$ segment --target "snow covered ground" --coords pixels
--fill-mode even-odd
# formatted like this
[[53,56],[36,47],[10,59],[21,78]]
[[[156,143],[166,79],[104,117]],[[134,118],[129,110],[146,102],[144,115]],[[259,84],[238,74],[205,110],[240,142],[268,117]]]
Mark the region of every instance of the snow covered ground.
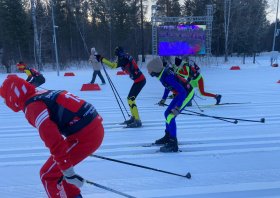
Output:
[[[266,198],[280,198],[280,83],[280,68],[269,67],[269,57],[257,57],[259,64],[249,63],[245,65],[239,64],[241,70],[229,70],[229,67],[216,67],[203,69],[202,74],[205,81],[206,91],[222,94],[222,102],[252,102],[247,104],[216,106],[202,108],[205,114],[211,115],[255,120],[266,119],[266,123],[240,122],[234,124],[211,118],[185,115],[181,115],[177,117],[178,141],[182,144],[179,148],[188,152],[166,154],[162,153],[153,153],[160,147],[144,147],[140,146],[153,142],[164,135],[165,124],[164,115],[165,108],[154,105],[161,99],[164,89],[158,80],[149,76],[146,69],[141,68],[147,79],[147,83],[136,100],[142,122],[144,127],[136,129],[122,129],[116,124],[124,121],[123,117],[108,82],[105,86],[100,86],[102,91],[80,91],[82,84],[90,82],[92,73],[91,69],[66,71],[75,73],[75,77],[64,77],[65,70],[60,72],[61,76],[57,77],[56,72],[43,72],[47,82],[41,87],[48,89],[65,89],[92,103],[104,119],[105,137],[103,143],[95,154],[98,155],[184,175],[189,172],[193,175],[190,180],[185,178],[91,157],[88,158],[75,167],[76,172],[86,179],[139,198]],[[36,129],[30,126],[25,119],[23,113],[13,113],[0,98],[0,198],[46,198],[47,196],[39,177],[39,170],[49,156],[49,152],[40,138]],[[128,110],[126,98],[132,83],[128,76],[116,75],[118,70],[106,69]],[[86,184],[81,189],[84,198],[115,198],[123,196]],[[201,107],[214,104],[215,100],[211,98],[200,99],[195,97],[196,101]],[[4,80],[8,74],[0,74],[0,85]],[[194,102],[192,107],[186,109],[199,112]],[[21,73],[16,75],[25,79],[26,75]],[[102,83],[98,77],[95,83]],[[235,62],[232,66],[238,66]]]

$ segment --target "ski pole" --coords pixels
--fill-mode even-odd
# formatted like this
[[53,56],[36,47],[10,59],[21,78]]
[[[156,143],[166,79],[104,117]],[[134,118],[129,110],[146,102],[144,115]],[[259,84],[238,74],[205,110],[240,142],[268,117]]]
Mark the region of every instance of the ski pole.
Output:
[[206,100],[206,99],[199,96],[195,93],[195,96],[201,99],[202,100]]
[[116,162],[125,164],[138,167],[151,170],[164,173],[178,176],[183,177],[190,179],[191,178],[191,174],[189,172],[185,175],[182,175],[170,172],[157,169],[153,168],[140,165],[127,162],[114,159],[109,158],[96,155],[92,154],[89,156],[93,157],[107,160]]
[[204,110],[202,110],[194,99],[193,99],[197,106],[201,112],[204,112]]
[[129,195],[113,189],[107,187],[96,183],[92,182],[88,180],[84,180],[85,183],[98,187],[108,191],[110,191],[123,196],[125,197],[132,198],[136,198],[136,197]]
[[231,121],[221,118],[211,116],[205,115],[194,114],[184,113],[180,112],[180,114],[187,115],[199,116],[204,117],[209,117],[213,118],[227,122],[235,124],[239,123],[238,122],[237,120],[233,121]]
[[218,116],[211,116],[207,115],[192,111],[184,109],[184,111],[188,111],[189,112],[203,115],[207,117],[219,118],[223,119],[238,120],[243,121],[254,122],[258,122],[265,123],[265,118],[261,118],[261,120],[260,121],[254,120],[241,119],[235,118],[220,117]]
[[[223,119],[236,120],[232,123],[238,123],[235,121],[239,120],[241,121],[256,122],[265,123],[265,118],[261,118],[261,120],[260,121],[254,120],[241,119],[235,118],[229,118],[225,117],[213,116],[208,115],[197,112],[196,112],[189,110],[184,109],[184,111],[186,111],[200,115],[206,117],[211,117],[217,119],[223,120],[226,121]],[[170,105],[164,104],[164,106],[168,106]],[[188,115],[194,115],[192,114],[185,114]]]
[[105,73],[106,73],[106,76],[114,93],[116,92],[119,98],[122,103],[122,104],[126,111],[128,115],[129,115],[127,110],[118,92],[117,91],[117,90],[114,85],[112,81],[105,68],[102,62],[100,62],[103,68]]
[[105,69],[105,68],[102,62],[101,63],[103,68],[106,73],[107,78],[108,80],[111,84],[109,85],[112,85],[111,88],[113,87],[119,98],[122,104],[128,115],[129,116],[130,116],[121,98],[118,92],[117,91],[117,90],[114,85],[106,70]]
[[115,97],[117,101],[121,111],[125,120],[127,119],[125,117],[123,111],[121,107],[117,97],[116,94],[116,92],[118,96],[120,101],[121,101],[122,104],[128,115],[129,116],[130,116],[123,102],[116,89],[107,72],[105,69],[105,68],[102,62],[100,62],[105,73],[108,81],[110,85]]
[[37,87],[45,90],[49,90],[42,87],[39,86]]
[[[205,117],[209,117],[220,120],[231,123],[236,124],[238,123],[237,120],[233,121],[226,120],[223,118],[216,117],[210,116],[203,114],[195,112],[192,112],[197,114],[189,114],[180,112],[180,114],[189,115],[198,116]],[[164,104],[164,106],[168,106],[170,105]],[[158,103],[154,104],[157,105],[158,105]],[[189,110],[184,110],[187,111]],[[170,112],[171,114],[171,111]]]

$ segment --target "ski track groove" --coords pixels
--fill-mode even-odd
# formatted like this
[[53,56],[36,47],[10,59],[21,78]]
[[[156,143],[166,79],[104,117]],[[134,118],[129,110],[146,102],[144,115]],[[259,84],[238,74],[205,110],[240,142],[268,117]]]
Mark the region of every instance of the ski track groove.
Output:
[[[192,141],[193,140],[188,141],[178,142],[186,145],[179,145],[179,149],[190,151],[191,152],[177,153],[180,155],[201,155],[224,154],[230,155],[236,153],[261,152],[277,151],[280,150],[280,136],[272,135],[269,137],[264,136],[258,137],[235,138],[221,139],[211,139]],[[19,148],[1,149],[1,143],[0,146],[0,159],[8,160],[0,162],[0,166],[17,165],[16,161],[20,164],[22,163],[32,165],[34,161],[35,165],[36,164],[49,156],[46,147],[28,147],[28,146]],[[96,151],[97,155],[113,156],[118,157],[129,155],[141,156],[145,155],[149,155],[159,149],[159,146],[149,147],[143,147],[140,145],[146,145],[150,143],[137,142],[129,144],[116,144],[110,145],[102,144],[100,148]],[[177,118],[177,129],[184,129],[186,124],[191,125],[193,129],[200,128],[202,125],[204,129],[215,127],[230,127],[232,124],[208,117],[190,116],[187,117],[183,115]],[[9,126],[0,126],[0,138],[35,137],[39,135],[36,129],[28,125],[24,125],[19,127]],[[260,120],[262,117],[266,118],[266,125],[276,125],[280,124],[279,115],[274,113],[268,115],[262,116],[255,114],[248,114],[245,116],[234,116],[237,118],[243,119]],[[271,102],[270,105],[265,104],[255,103],[236,105],[224,105],[223,107],[232,108],[235,112],[239,108],[251,108],[256,106],[259,108],[269,108],[280,104],[279,102]],[[116,125],[116,122],[103,122],[105,131],[112,132],[122,131],[124,133],[131,133],[131,131],[141,131],[141,128],[137,129],[122,129],[123,125]],[[143,127],[155,130],[163,130],[164,126],[164,120],[162,119],[155,119],[143,120]],[[140,106],[141,112],[148,113],[152,111],[164,112],[166,108],[159,108],[156,106]],[[112,115],[119,114],[119,107],[108,108],[104,107],[98,112]],[[212,109],[221,107],[222,106],[212,106],[215,108],[209,107],[207,111],[201,113],[213,116],[219,116],[211,113]],[[251,122],[238,121],[240,122],[236,125],[246,125],[251,126]],[[9,116],[10,114],[3,112],[1,116],[7,116],[10,118],[16,118],[21,116]],[[199,113],[196,106],[189,108],[190,109]],[[29,162],[25,160],[31,155],[33,160]],[[265,123],[253,123],[262,125]],[[151,156],[159,155],[163,155],[159,153]]]
[[[139,158],[148,160],[159,159],[164,157],[168,159],[179,159],[192,161],[196,158],[224,156],[230,157],[234,155],[249,155],[257,153],[267,153],[274,152],[279,155],[280,149],[280,135],[273,131],[267,131],[262,135],[258,134],[254,135],[235,136],[227,135],[227,131],[232,132],[231,127],[235,126],[238,130],[240,126],[248,128],[252,125],[267,126],[274,127],[279,130],[280,118],[280,114],[276,112],[272,112],[268,114],[258,114],[264,109],[280,108],[280,102],[276,101],[266,103],[258,103],[253,102],[249,104],[216,106],[203,108],[204,112],[200,112],[195,104],[186,110],[197,111],[195,112],[213,116],[233,117],[241,119],[249,119],[258,121],[262,118],[266,118],[266,123],[257,123],[238,121],[238,125],[207,117],[191,116],[182,115],[176,119],[177,125],[177,129],[183,129],[187,131],[186,126],[190,125],[194,132],[188,132],[189,134],[196,133],[200,130],[199,135],[207,134],[207,129],[216,127],[220,128],[224,128],[224,137],[217,136],[212,138],[188,139],[188,141],[179,141],[179,149],[190,152],[164,154],[166,153],[158,153],[152,154],[160,148],[160,146],[142,147],[155,141],[147,136],[147,142],[139,141],[135,141],[128,144],[125,138],[125,143],[118,142],[109,144],[104,142],[98,150],[94,154],[126,161],[132,161]],[[141,194],[143,198],[150,197],[149,194],[157,195],[156,191],[160,191],[159,196],[152,196],[155,198],[165,197],[174,198],[184,197],[188,198],[197,195],[207,195],[207,193],[217,193],[217,198],[226,197],[227,193],[232,193],[233,197],[241,197],[246,191],[263,189],[268,192],[272,190],[280,191],[280,169],[268,169],[264,170],[252,170],[217,172],[200,173],[198,172],[192,173],[192,182],[185,179],[155,172],[153,176],[143,170],[138,170],[144,174],[130,173],[130,179],[124,176],[119,176],[119,178],[112,178],[104,173],[104,178],[111,178],[109,179],[99,179],[100,184],[112,187],[126,193],[133,195]],[[5,126],[0,126],[0,137],[3,142],[0,142],[0,167],[15,166],[31,166],[44,164],[50,155],[48,150],[39,139],[38,131],[29,125],[17,126]],[[167,109],[156,106],[143,106],[139,105],[140,113],[147,114],[154,112],[162,112],[162,116],[157,119],[153,118],[146,120],[142,120],[144,128],[135,129],[122,129],[123,125],[114,125],[118,122],[103,122],[104,128],[108,138],[121,132],[127,138],[133,138],[133,133],[140,133],[148,128],[152,131],[165,131],[163,112]],[[19,187],[15,185],[0,187],[1,192],[5,195],[11,193],[12,189],[21,188],[20,192],[29,188],[36,188],[39,192],[42,188],[41,184],[35,185],[27,185],[27,184]],[[98,113],[108,115],[115,119],[115,115],[120,115],[119,107],[103,107],[97,107]],[[11,119],[24,120],[25,118],[21,115],[13,115],[8,112],[1,112],[0,116],[6,119]],[[99,189],[95,189],[94,196],[101,197],[115,197],[114,195]],[[91,165],[94,163],[105,162],[105,160],[99,159],[93,157],[89,157],[83,162]],[[26,145],[18,147],[14,144],[9,145],[4,142],[19,138],[18,137],[22,138],[21,145]],[[240,115],[238,111],[246,109],[251,110],[255,108],[259,110],[245,115]],[[214,110],[222,108],[230,111],[227,114],[217,115]],[[155,103],[158,102],[158,98],[147,95],[142,95],[141,101],[150,98],[155,98]],[[242,92],[231,94],[229,91],[228,96],[239,94],[245,95],[250,93],[250,91],[246,92]],[[266,93],[251,92],[251,95],[261,96]],[[107,97],[99,97],[99,100],[115,101]],[[244,185],[243,191],[238,187],[231,189],[235,185]],[[211,105],[210,101],[204,102],[201,107]],[[148,185],[153,185],[153,189],[147,190]],[[35,145],[29,146],[30,139]],[[91,97],[82,97],[90,101]],[[251,183],[251,178],[257,178]],[[164,190],[166,185],[168,185],[168,190]],[[44,190],[41,197],[45,197]],[[184,113],[190,113],[185,110]],[[91,194],[88,193],[86,198]]]
[[[222,139],[206,140],[199,141],[179,142],[179,149],[184,150],[190,152],[179,153],[174,153],[170,155],[194,155],[199,156],[206,155],[221,154],[226,155],[224,154],[230,155],[238,153],[238,154],[254,152],[259,152],[280,151],[280,136],[270,136],[272,137],[246,138],[232,139],[228,139],[220,140]],[[45,159],[49,157],[49,153],[47,149],[43,147],[27,147],[23,148],[0,149],[0,160],[1,158],[0,166],[18,165],[27,164],[31,165],[36,164],[42,160],[40,159]],[[160,148],[160,146],[144,147],[140,145],[148,145],[145,143],[134,143],[132,144],[104,145],[103,145],[94,153],[97,155],[121,157],[119,156],[134,155],[136,156],[141,155],[150,155],[154,157],[167,154],[160,153],[152,154]],[[31,156],[33,160],[29,162],[25,159],[30,157]]]

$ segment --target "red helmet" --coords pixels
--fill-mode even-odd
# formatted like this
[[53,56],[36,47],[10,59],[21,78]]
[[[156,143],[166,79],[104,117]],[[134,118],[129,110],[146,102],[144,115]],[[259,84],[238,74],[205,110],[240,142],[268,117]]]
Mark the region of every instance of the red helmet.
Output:
[[6,105],[10,108],[15,112],[22,110],[24,111],[25,105],[26,100],[32,95],[36,92],[35,87],[23,79],[20,78],[16,76],[12,76],[12,77],[7,78],[0,87],[0,96],[5,99]]
[[24,70],[22,69],[26,68],[26,64],[23,62],[19,62],[18,64],[17,62],[17,68],[20,70]]

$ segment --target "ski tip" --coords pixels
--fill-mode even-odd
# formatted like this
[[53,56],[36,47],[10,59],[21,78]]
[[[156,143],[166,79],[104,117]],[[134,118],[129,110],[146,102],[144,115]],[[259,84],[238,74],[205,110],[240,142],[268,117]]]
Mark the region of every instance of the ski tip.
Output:
[[261,118],[261,122],[264,123],[265,123],[265,118]]
[[191,177],[191,175],[189,171],[186,175],[186,178],[190,179]]

